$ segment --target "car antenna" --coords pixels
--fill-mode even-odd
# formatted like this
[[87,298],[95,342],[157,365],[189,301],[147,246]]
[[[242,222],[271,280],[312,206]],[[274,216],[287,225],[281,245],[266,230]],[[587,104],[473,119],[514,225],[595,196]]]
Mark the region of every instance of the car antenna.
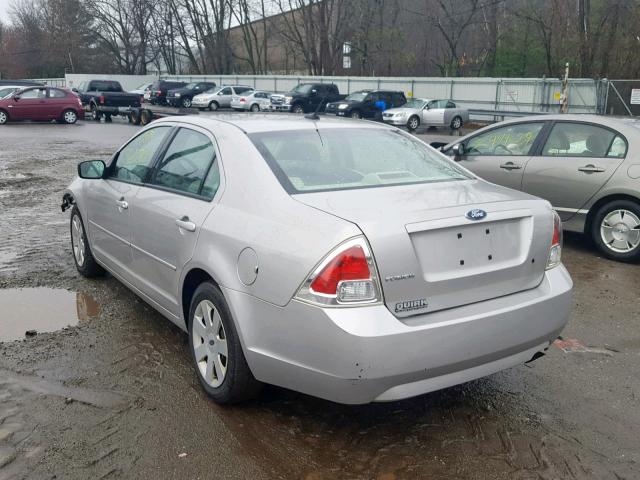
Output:
[[326,96],[323,96],[316,109],[314,112],[307,114],[304,117],[311,120],[319,120],[320,118],[318,114],[318,112],[326,98]]

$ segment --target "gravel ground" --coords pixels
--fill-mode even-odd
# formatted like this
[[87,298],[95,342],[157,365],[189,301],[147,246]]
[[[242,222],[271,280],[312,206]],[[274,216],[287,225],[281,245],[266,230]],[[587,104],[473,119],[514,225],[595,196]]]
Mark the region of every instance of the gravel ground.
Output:
[[[9,318],[43,319],[52,307],[50,290],[33,290],[32,300],[18,302],[9,289],[35,287],[67,290],[77,308],[68,311],[70,328],[0,344],[0,479],[207,478],[389,479],[414,478],[447,479],[640,479],[640,300],[638,266],[615,263],[599,257],[590,243],[579,235],[566,235],[564,260],[575,281],[575,307],[562,344],[553,347],[543,359],[480,380],[405,401],[353,407],[338,405],[274,387],[267,387],[260,398],[245,405],[224,409],[209,401],[199,387],[190,363],[186,336],[110,276],[90,281],[76,273],[69,248],[68,214],[60,213],[61,192],[74,176],[79,159],[105,159],[139,128],[117,121],[108,125],[85,122],[72,126],[48,124],[20,124],[0,127],[0,288],[7,289],[0,298],[0,325]],[[429,141],[449,138],[430,131],[423,137]]]

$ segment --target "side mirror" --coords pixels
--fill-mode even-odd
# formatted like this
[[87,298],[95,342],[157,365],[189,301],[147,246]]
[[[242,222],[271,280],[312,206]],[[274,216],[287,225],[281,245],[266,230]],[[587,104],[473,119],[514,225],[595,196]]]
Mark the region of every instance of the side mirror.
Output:
[[103,178],[106,168],[105,163],[101,160],[92,160],[88,161],[84,161],[78,164],[78,177],[85,179],[99,179]]
[[78,89],[74,87],[75,88],[70,89],[73,91],[71,92],[79,93],[79,90]]
[[21,95],[14,95],[13,98],[13,100],[17,102],[18,101],[19,101],[21,97],[19,96]]
[[453,154],[455,160],[459,161],[461,157],[464,156],[465,152],[464,144],[460,143],[459,143],[452,146],[451,150]]
[[312,89],[310,92],[312,96],[318,95],[316,94],[318,93],[316,89]]

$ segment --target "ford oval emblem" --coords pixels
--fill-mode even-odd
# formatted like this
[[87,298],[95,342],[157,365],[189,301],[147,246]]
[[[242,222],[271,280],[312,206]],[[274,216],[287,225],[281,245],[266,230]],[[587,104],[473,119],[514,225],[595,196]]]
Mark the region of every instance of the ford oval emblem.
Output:
[[479,220],[483,219],[487,216],[487,212],[483,210],[479,209],[475,209],[468,211],[465,215],[467,219],[472,220]]

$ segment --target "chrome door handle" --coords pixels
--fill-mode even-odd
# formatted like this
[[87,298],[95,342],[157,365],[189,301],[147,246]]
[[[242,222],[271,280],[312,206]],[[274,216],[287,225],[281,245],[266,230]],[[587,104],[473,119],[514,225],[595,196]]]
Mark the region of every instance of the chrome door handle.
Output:
[[523,168],[519,165],[515,164],[512,162],[508,162],[503,164],[502,165],[501,163],[500,168],[507,170],[515,170]]
[[190,232],[194,232],[196,229],[196,225],[193,221],[192,223],[187,216],[185,216],[180,219],[176,219],[176,223],[180,229],[182,229]]
[[578,168],[579,171],[589,173],[595,173],[604,172],[605,170],[604,168],[598,167],[592,164],[590,164],[585,166],[581,167]]
[[128,203],[123,199],[116,201],[116,205],[117,205],[119,209],[125,210],[128,209]]

